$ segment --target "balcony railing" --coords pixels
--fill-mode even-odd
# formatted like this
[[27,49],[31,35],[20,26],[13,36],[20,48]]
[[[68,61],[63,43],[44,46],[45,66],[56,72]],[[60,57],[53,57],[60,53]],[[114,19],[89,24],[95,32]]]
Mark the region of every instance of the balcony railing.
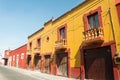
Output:
[[103,42],[104,40],[104,35],[103,28],[99,27],[97,28],[91,29],[84,32],[83,33],[84,37],[84,41],[82,42],[87,43],[99,42]]
[[35,49],[34,47],[34,53],[40,53],[40,47],[36,47]]
[[55,41],[55,48],[58,49],[66,49],[67,47],[67,43],[66,39],[60,39],[62,40]]
[[27,55],[31,55],[32,50],[27,50]]

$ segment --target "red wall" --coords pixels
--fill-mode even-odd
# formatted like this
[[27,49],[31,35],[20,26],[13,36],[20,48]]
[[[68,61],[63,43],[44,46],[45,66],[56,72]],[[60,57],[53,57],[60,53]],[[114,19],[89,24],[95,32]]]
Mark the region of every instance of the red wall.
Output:
[[[22,46],[14,50],[13,49],[10,53],[11,58],[12,57],[11,65],[15,67],[17,66],[16,64],[16,56],[19,55],[18,59],[18,67],[21,68],[26,68],[26,57],[27,45],[26,44]],[[21,59],[21,54],[23,54],[24,52],[24,57],[25,58]],[[14,55],[15,57],[13,57]]]
[[120,0],[115,0],[115,2],[116,4],[120,3]]
[[120,0],[115,0],[117,10],[119,21],[119,25],[120,23]]
[[120,24],[120,3],[115,6],[117,6],[117,10],[119,21]]

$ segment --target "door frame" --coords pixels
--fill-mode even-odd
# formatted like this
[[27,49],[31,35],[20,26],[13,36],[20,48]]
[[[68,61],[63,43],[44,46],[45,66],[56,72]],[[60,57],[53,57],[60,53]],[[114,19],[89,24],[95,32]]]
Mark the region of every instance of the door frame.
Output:
[[[42,56],[44,56],[44,64],[45,64],[45,56],[50,56],[50,64],[49,62],[50,66],[49,65],[50,69],[49,73],[46,72],[44,73],[51,74],[52,70],[51,72],[52,68],[51,70],[52,66],[52,61],[51,63],[52,56],[52,52],[47,52],[49,53],[46,53]],[[44,65],[44,69],[45,69],[45,65]]]
[[[61,51],[60,49],[60,51],[56,51],[55,53],[56,59],[55,58],[56,62],[56,68],[55,73],[57,76],[70,77],[71,77],[70,74],[71,74],[70,65],[70,49],[66,49],[65,51]],[[58,74],[58,68],[57,63],[58,59],[57,58],[57,54],[67,54],[67,60],[68,64],[67,65],[67,71],[68,75],[67,76],[61,75]]]
[[85,75],[84,64],[85,66],[84,59],[84,50],[97,48],[101,47],[110,46],[111,52],[112,61],[113,69],[113,76],[115,80],[118,80],[120,76],[119,75],[117,67],[114,63],[114,60],[116,49],[115,41],[109,41],[111,42],[104,43],[100,45],[95,45],[97,44],[93,45],[95,44],[88,46],[81,46],[80,50],[81,54],[80,52],[81,58],[81,65],[80,70],[82,67],[82,72],[79,74],[83,75],[80,77],[83,79],[85,79]]

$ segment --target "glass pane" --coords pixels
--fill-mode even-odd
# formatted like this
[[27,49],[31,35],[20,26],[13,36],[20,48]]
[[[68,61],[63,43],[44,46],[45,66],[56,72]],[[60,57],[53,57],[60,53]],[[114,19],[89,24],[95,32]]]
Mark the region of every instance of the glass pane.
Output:
[[91,16],[88,17],[88,18],[90,29],[93,29],[94,27],[93,21],[93,17]]
[[60,30],[60,39],[65,39],[66,37],[66,32],[65,27],[61,29]]
[[88,17],[88,22],[91,30],[92,29],[96,27],[99,27],[100,25],[99,24],[98,13],[95,13],[89,16]]
[[97,27],[101,26],[99,24],[98,14],[96,12],[95,17],[95,26]]

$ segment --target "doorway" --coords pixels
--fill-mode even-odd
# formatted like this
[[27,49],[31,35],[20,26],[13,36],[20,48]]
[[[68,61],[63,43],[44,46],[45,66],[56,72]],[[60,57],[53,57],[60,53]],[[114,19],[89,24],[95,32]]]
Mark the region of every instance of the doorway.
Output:
[[41,56],[39,54],[35,54],[34,59],[35,70],[40,70],[41,64]]
[[84,65],[85,71],[85,78],[87,79],[102,80],[114,80],[113,70],[112,59],[111,54],[111,50],[109,46],[107,47],[103,47],[91,49],[88,49],[84,50],[84,61],[85,67]]
[[50,73],[50,55],[45,55],[45,66],[43,67],[45,67],[44,71],[46,72],[44,73]]
[[64,52],[65,53],[61,53],[57,54],[57,72],[58,70],[57,74],[59,75],[68,76],[68,54]]

